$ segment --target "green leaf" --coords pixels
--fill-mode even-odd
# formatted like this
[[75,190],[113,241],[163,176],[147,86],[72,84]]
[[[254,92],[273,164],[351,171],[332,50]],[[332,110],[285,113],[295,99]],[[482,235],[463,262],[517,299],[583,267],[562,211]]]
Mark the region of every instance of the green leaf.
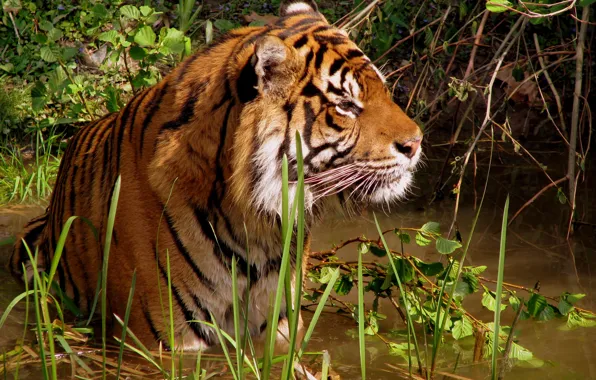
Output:
[[322,268],[320,277],[319,282],[323,284],[327,284],[332,278],[335,272],[339,270],[339,269],[327,266]]
[[505,11],[508,9],[505,7],[512,7],[513,5],[512,3],[507,0],[488,0],[486,4],[486,9],[491,12],[496,13],[500,13]]
[[409,244],[411,241],[410,235],[407,233],[396,230],[395,232],[397,236],[398,236],[401,242],[405,244]]
[[457,249],[462,247],[462,245],[458,242],[454,240],[449,240],[445,238],[439,236],[436,240],[436,247],[437,251],[441,254],[451,254]]
[[63,34],[61,30],[57,28],[53,28],[47,33],[47,37],[49,41],[54,42],[58,40],[63,37]]
[[99,3],[98,3],[93,6],[92,11],[98,18],[105,18],[109,16],[108,10],[107,9],[103,4]]
[[484,272],[487,268],[487,266],[481,266],[471,267],[467,266],[469,267],[464,267],[464,269],[469,270],[472,274],[477,275],[478,275]]
[[45,20],[38,23],[40,29],[46,32],[48,32],[54,28],[53,24],[49,21]]
[[516,343],[512,343],[510,352],[509,356],[511,359],[515,359],[523,361],[527,361],[532,359],[534,357],[533,356],[532,352]]
[[151,46],[155,43],[156,38],[156,34],[151,27],[146,25],[140,28],[135,35],[134,40],[138,45],[142,47]]
[[454,339],[458,340],[469,336],[473,335],[473,325],[469,318],[464,315],[461,320],[455,321],[451,332]]
[[426,276],[435,276],[440,273],[444,270],[444,266],[441,262],[427,263],[420,261],[415,261],[416,265],[419,270]]
[[41,47],[40,52],[41,58],[45,61],[50,63],[58,61],[57,60],[57,58],[55,54],[49,46],[45,46]]
[[234,28],[235,28],[235,24],[229,20],[223,19],[217,19],[213,24],[214,26],[222,32],[226,32]]
[[532,317],[537,317],[544,309],[548,304],[545,297],[539,294],[535,293],[530,297],[530,298],[527,303],[527,309],[529,313]]
[[146,50],[144,48],[137,46],[132,46],[129,50],[129,54],[131,58],[138,61],[143,59],[147,54]]
[[138,20],[139,19],[141,14],[139,10],[136,6],[132,5],[126,5],[120,8],[120,14],[130,19]]
[[577,311],[573,311],[568,314],[567,325],[569,328],[584,327],[592,327],[596,326],[596,321],[591,319],[584,318],[584,316],[578,312]]
[[374,245],[370,245],[370,252],[374,255],[378,257],[385,257],[386,255],[386,250],[377,246],[377,245],[372,244]]
[[99,40],[102,41],[108,42],[115,46],[116,45],[117,45],[119,41],[120,43],[121,37],[119,34],[116,30],[110,30],[100,34],[98,37]]
[[144,17],[147,17],[154,13],[154,9],[148,6],[144,6],[146,5],[142,6],[139,9],[141,13]]
[[474,274],[470,273],[462,273],[461,277],[463,282],[467,283],[469,285],[472,292],[476,292],[479,288],[479,281],[477,277]]
[[440,224],[436,222],[426,222],[420,229],[421,232],[431,234],[440,234]]
[[574,304],[586,296],[585,294],[569,294],[568,296],[567,294],[566,300],[572,304]]
[[68,61],[77,55],[78,51],[76,48],[72,47],[65,47],[62,51],[62,60],[64,61]]
[[596,0],[580,0],[579,3],[580,6],[583,7],[590,5],[596,2]]
[[[488,292],[484,291],[481,303],[485,307],[489,310],[494,312],[496,308],[496,300],[495,296],[493,292]],[[501,304],[500,307],[501,311],[506,310],[504,309],[508,306],[507,305]]]
[[334,288],[335,292],[339,295],[343,296],[348,294],[351,290],[352,289],[354,284],[350,275],[345,274],[340,277],[340,279],[335,283]]
[[360,254],[364,254],[368,253],[370,247],[370,243],[366,242],[360,242],[358,246],[358,253]]
[[520,66],[516,65],[512,71],[512,77],[518,82],[520,82],[524,80],[524,72],[522,68]]
[[417,232],[415,236],[415,240],[417,245],[422,246],[428,246],[431,242],[431,240],[425,237],[419,232]]
[[560,313],[564,316],[566,315],[570,312],[574,310],[574,306],[570,303],[567,301],[563,299],[561,299],[558,304],[558,309]]
[[561,188],[558,188],[557,191],[557,197],[558,201],[562,204],[566,204],[567,202],[567,198],[564,192]]
[[547,305],[539,314],[537,318],[540,321],[547,321],[551,320],[555,318],[555,313],[554,309],[551,305]]

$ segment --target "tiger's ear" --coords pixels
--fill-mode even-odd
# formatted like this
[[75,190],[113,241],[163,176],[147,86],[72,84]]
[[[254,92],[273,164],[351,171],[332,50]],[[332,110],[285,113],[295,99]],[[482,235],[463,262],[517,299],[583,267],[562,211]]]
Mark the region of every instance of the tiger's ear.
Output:
[[318,8],[314,0],[287,0],[281,2],[280,9],[280,17],[285,17],[291,15],[305,13],[318,13]]
[[283,95],[294,80],[296,61],[296,53],[294,49],[288,46],[278,37],[269,35],[264,37],[258,41],[255,46],[255,53],[253,57],[253,64],[258,80],[258,89],[262,94],[277,95]]

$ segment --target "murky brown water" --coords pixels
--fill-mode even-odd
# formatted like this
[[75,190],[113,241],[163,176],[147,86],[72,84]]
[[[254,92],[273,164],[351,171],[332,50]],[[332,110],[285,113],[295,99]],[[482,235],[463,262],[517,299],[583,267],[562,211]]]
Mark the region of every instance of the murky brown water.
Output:
[[[596,310],[596,249],[595,230],[590,226],[583,226],[568,243],[565,239],[567,209],[556,202],[554,190],[550,190],[513,223],[509,230],[504,277],[506,282],[531,288],[540,280],[542,294],[555,297],[566,291],[589,294],[578,305],[586,309]],[[524,320],[519,323],[518,343],[532,351],[535,357],[545,363],[539,369],[517,364],[505,377],[509,379],[579,379],[596,378],[596,328],[583,328],[566,332],[564,319],[543,323]],[[496,278],[502,208],[506,192],[511,191],[511,214],[515,211],[545,183],[539,180],[539,173],[523,170],[500,169],[493,168],[488,193],[468,255],[468,265],[488,265],[485,277]],[[324,313],[316,328],[310,350],[329,350],[334,370],[345,379],[360,378],[358,340],[346,332],[356,328],[351,319],[332,313]],[[395,209],[391,215],[378,214],[380,223],[384,228],[397,227],[418,227],[430,220],[440,222],[445,230],[452,220],[454,202],[450,198],[428,206],[426,198],[421,197]],[[342,240],[364,234],[369,237],[377,236],[371,213],[348,220],[339,215],[326,217],[323,228],[315,230],[312,250],[327,249]],[[482,380],[490,375],[488,363],[472,364],[470,351],[474,340],[470,338],[457,342],[447,336],[442,351],[438,370],[452,373],[459,346],[468,349],[460,356],[456,375]],[[402,366],[406,364],[403,359],[389,355],[383,343],[376,338],[367,338],[367,371],[370,379],[394,379],[396,375],[389,365]],[[0,335],[0,350],[13,348],[16,338],[22,335],[24,306],[19,306],[12,314]],[[4,270],[0,268],[0,312],[22,290]],[[474,215],[472,195],[465,193],[458,219],[460,232],[466,240]],[[584,221],[594,221],[594,184],[584,183],[581,191],[582,204],[578,209]],[[479,294],[465,298],[464,307],[475,316],[487,322],[492,321],[492,313],[481,307]],[[381,311],[389,317],[381,323],[381,333],[403,328],[401,320],[389,304],[381,304]],[[438,255],[432,246],[422,248],[410,243],[406,251],[426,260],[438,260]],[[418,193],[428,195],[433,183],[433,176],[423,174],[418,179]],[[6,216],[14,210],[0,210],[0,230],[5,234],[21,222],[7,222]],[[338,255],[347,260],[356,260],[356,246],[342,249]],[[509,307],[502,316],[502,324],[509,325],[514,316]],[[0,265],[4,264],[10,249],[0,246]],[[355,303],[356,288],[346,299]],[[480,194],[483,179],[478,178],[477,187]],[[29,216],[38,212],[38,208],[30,212]],[[397,343],[401,338],[389,338]]]

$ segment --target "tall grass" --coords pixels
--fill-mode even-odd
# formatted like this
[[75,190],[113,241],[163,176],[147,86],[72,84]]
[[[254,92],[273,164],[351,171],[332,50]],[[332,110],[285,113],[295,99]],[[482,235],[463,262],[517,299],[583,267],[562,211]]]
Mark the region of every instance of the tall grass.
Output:
[[499,336],[500,326],[501,306],[501,302],[503,286],[503,280],[505,257],[508,219],[509,201],[509,194],[506,199],[503,214],[500,241],[499,261],[498,268],[497,282],[495,294],[496,304],[494,314],[494,334],[491,361],[491,365],[492,379],[495,380],[498,378],[497,363],[497,359],[499,348]]

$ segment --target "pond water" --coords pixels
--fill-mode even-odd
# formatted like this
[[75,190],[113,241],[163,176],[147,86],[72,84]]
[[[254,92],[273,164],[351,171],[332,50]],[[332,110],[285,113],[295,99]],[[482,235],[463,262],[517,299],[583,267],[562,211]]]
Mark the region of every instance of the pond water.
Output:
[[[596,242],[594,226],[583,226],[569,241],[565,240],[566,222],[569,210],[556,201],[555,191],[551,189],[512,223],[508,234],[504,278],[505,282],[531,288],[539,281],[541,294],[556,297],[564,291],[588,294],[579,304],[583,309],[596,310]],[[522,321],[516,326],[519,331],[517,343],[529,349],[544,364],[538,368],[527,365],[516,365],[505,376],[509,379],[577,379],[596,378],[596,328],[584,328],[566,331],[564,319],[546,322]],[[544,185],[539,173],[527,168],[501,168],[493,167],[489,182],[489,190],[468,254],[468,265],[487,265],[488,269],[483,276],[496,279],[502,209],[507,192],[511,193],[510,215]],[[324,313],[318,324],[309,350],[329,350],[332,361],[333,370],[345,379],[360,378],[358,340],[349,333],[356,328],[352,319],[333,313]],[[450,225],[453,215],[454,201],[450,198],[429,205],[427,201],[435,180],[430,169],[418,176],[418,194],[425,195],[398,206],[390,215],[377,210],[377,215],[383,228],[402,227],[419,227],[429,220],[440,222],[444,230]],[[377,236],[371,210],[363,215],[349,219],[339,215],[329,215],[314,233],[312,250],[327,250],[342,240],[363,235],[372,238]],[[484,379],[490,375],[488,362],[472,363],[471,352],[473,337],[457,342],[446,336],[438,367],[439,371],[454,373],[454,363],[458,362],[455,374],[463,378]],[[377,338],[367,338],[367,370],[370,379],[393,379],[397,377],[391,366],[403,366],[407,364],[403,359],[388,355],[385,345]],[[5,235],[12,233],[28,218],[40,212],[40,208],[11,208],[0,209],[0,232]],[[13,348],[15,339],[22,335],[24,306],[17,306],[0,334],[0,351]],[[459,230],[466,240],[475,214],[472,192],[467,191],[463,196],[458,219]],[[0,273],[0,312],[23,289],[1,268]],[[578,209],[583,221],[594,220],[594,183],[583,183],[579,197],[583,201]],[[381,303],[380,311],[389,317],[380,323],[380,333],[403,329],[403,324],[390,304]],[[480,292],[464,300],[464,305],[470,313],[486,322],[492,321],[492,313],[481,307]],[[432,246],[424,247],[408,244],[405,251],[427,261],[437,261],[438,255]],[[349,246],[337,253],[344,260],[357,260],[356,246]],[[502,324],[509,325],[515,315],[509,308],[502,314]],[[10,251],[9,247],[0,247],[0,265],[4,264]],[[356,288],[345,299],[356,303]],[[477,189],[480,196],[484,179],[479,177],[477,181]],[[396,238],[388,242],[396,248]],[[366,260],[376,259],[383,262],[386,258],[370,258]],[[305,312],[305,319],[310,320],[310,314]],[[457,351],[464,349],[458,360]],[[401,338],[392,337],[393,341],[399,342]]]

